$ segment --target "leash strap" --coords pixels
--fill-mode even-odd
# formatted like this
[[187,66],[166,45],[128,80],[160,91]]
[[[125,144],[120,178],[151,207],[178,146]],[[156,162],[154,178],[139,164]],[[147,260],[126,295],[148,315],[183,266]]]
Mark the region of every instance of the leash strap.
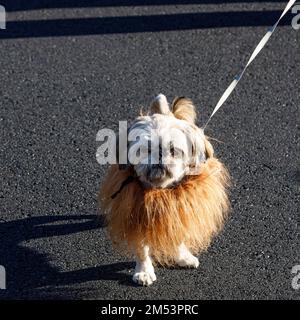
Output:
[[115,192],[111,197],[111,199],[115,199],[116,196],[122,191],[124,187],[135,180],[135,177],[131,176],[128,176],[122,183],[118,191]]
[[259,43],[252,54],[248,62],[241,73],[235,77],[231,84],[229,86],[221,97],[211,115],[203,128],[203,130],[204,130],[211,119],[214,115],[220,108],[231,94],[243,76],[248,67],[267,43],[274,32],[278,25],[281,20],[296,2],[296,0],[290,0],[287,5],[282,14],[278,20],[268,31]]

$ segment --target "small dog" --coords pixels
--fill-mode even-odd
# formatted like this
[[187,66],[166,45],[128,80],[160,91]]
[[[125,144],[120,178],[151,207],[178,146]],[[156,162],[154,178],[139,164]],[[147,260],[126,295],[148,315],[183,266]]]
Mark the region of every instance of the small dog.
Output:
[[128,138],[125,150],[119,150],[119,155],[125,152],[129,163],[125,165],[112,165],[100,191],[99,197],[101,205],[106,214],[108,230],[114,246],[122,252],[135,255],[136,259],[136,264],[133,281],[139,284],[147,286],[152,284],[156,279],[153,265],[154,261],[163,265],[178,265],[182,267],[198,268],[199,260],[195,255],[204,250],[208,247],[213,237],[221,228],[229,209],[227,190],[229,183],[229,175],[223,164],[215,158],[213,148],[202,130],[195,125],[196,115],[195,108],[191,100],[181,97],[173,101],[171,111],[165,95],[160,94],[152,103],[149,114],[138,116],[128,130]]

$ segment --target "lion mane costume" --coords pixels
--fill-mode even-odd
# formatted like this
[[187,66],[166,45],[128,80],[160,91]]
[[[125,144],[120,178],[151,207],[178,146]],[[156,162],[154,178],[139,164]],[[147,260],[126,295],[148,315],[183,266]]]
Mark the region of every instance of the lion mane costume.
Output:
[[[112,165],[101,187],[99,196],[100,206],[104,210],[109,234],[113,244],[122,254],[141,254],[141,245],[148,245],[150,249],[150,256],[158,263],[164,265],[172,265],[178,253],[178,246],[184,242],[186,246],[192,253],[197,254],[208,248],[213,238],[221,229],[229,210],[229,203],[226,189],[229,185],[229,176],[227,170],[220,161],[213,156],[213,150],[211,145],[206,139],[206,161],[201,164],[200,174],[185,177],[181,182],[172,188],[160,189],[144,189],[137,178],[133,178],[133,169],[120,169],[118,165]],[[124,184],[129,178],[130,182]]]

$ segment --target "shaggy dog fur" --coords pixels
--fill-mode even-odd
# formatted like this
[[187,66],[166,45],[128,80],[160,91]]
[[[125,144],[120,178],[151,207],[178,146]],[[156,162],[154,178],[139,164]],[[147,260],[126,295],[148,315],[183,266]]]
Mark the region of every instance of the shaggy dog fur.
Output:
[[222,163],[213,156],[213,150],[210,143],[205,139],[207,161],[201,164],[201,174],[194,176],[186,176],[176,187],[161,189],[144,189],[137,179],[125,186],[115,198],[110,197],[120,188],[123,181],[133,174],[132,169],[121,170],[118,165],[114,165],[110,168],[99,195],[101,206],[106,213],[108,231],[115,247],[119,249],[121,253],[134,254],[143,257],[142,245],[148,245],[150,249],[150,255],[156,262],[166,265],[172,265],[176,259],[179,245],[183,242],[192,253],[197,254],[208,247],[213,237],[221,228],[229,209],[229,203],[226,191],[229,181],[229,175]]

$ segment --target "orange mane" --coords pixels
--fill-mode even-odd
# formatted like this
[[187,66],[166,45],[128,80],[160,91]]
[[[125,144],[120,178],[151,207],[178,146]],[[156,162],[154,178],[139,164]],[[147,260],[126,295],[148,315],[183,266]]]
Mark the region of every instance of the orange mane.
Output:
[[224,220],[229,210],[229,203],[226,190],[229,183],[229,176],[227,171],[220,161],[212,157],[202,164],[200,175],[186,177],[180,184],[173,188],[144,190],[137,179],[126,185],[113,200],[111,196],[118,191],[123,181],[132,174],[131,170],[120,170],[117,164],[111,167],[100,191],[99,198],[101,207],[105,211],[109,234],[115,247],[122,253],[141,255],[142,245],[148,245],[153,259],[161,264],[172,264],[178,252],[178,246],[183,242],[192,253],[196,254],[208,247],[213,237],[222,228]]

